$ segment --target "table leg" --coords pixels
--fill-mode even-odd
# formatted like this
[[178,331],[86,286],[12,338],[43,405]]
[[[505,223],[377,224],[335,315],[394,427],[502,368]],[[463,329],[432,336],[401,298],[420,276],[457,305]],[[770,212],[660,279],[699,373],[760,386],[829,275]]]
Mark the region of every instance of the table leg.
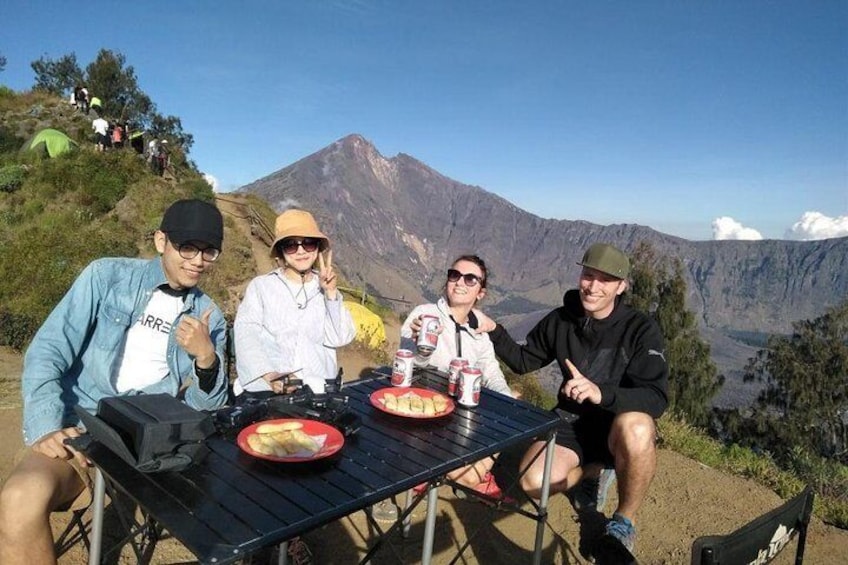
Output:
[[428,504],[425,521],[425,527],[422,551],[422,565],[429,565],[431,561],[433,549],[436,514],[436,509],[438,498],[438,490],[431,485],[428,489],[427,494],[427,504]]
[[288,565],[288,551],[289,541],[287,540],[279,544],[278,565]]
[[89,565],[99,565],[101,558],[103,527],[103,519],[105,500],[105,480],[99,468],[95,468],[95,473],[94,490],[92,502],[92,508],[93,512],[92,523],[91,538],[89,550]]
[[535,545],[533,560],[533,565],[540,565],[544,533],[547,520],[547,507],[548,503],[551,474],[555,444],[556,432],[552,432],[548,438],[546,447],[543,480],[539,505],[539,520],[537,521]]

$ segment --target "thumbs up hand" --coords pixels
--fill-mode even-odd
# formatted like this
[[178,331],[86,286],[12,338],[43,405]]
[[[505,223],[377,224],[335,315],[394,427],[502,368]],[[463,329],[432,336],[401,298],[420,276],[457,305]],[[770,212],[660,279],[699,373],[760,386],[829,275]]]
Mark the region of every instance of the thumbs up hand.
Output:
[[209,322],[213,309],[209,308],[201,314],[199,319],[186,315],[182,317],[176,329],[176,343],[184,350],[195,359],[196,364],[199,369],[210,368],[215,362],[215,350],[211,340],[209,328]]

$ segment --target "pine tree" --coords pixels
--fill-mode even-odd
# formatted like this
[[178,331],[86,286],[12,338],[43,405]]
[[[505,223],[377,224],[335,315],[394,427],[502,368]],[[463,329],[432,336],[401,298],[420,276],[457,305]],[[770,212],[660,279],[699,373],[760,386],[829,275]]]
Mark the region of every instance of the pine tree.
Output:
[[682,261],[659,257],[651,244],[642,241],[633,252],[632,289],[628,296],[629,304],[635,308],[651,313],[658,323],[666,345],[666,357],[669,367],[669,391],[670,409],[683,416],[690,423],[697,426],[707,426],[710,420],[712,399],[723,383],[723,377],[717,376],[717,370],[710,358],[710,347],[700,336],[694,314],[685,307],[687,287],[683,274]]
[[762,350],[750,361],[746,371],[746,380],[759,380],[767,385],[757,401],[755,419],[764,439],[770,442],[765,447],[777,452],[796,446],[808,449],[825,457],[848,463],[848,300],[841,305],[831,309],[817,319],[793,323],[793,335],[770,337],[767,349]]

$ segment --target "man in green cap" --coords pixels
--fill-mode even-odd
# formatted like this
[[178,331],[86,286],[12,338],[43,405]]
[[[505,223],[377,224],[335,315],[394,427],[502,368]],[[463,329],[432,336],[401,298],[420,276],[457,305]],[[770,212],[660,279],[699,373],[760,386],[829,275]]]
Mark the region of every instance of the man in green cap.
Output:
[[[579,263],[582,267],[577,288],[566,292],[562,306],[548,314],[528,334],[524,345],[517,344],[502,327],[484,315],[477,315],[481,331],[488,331],[497,355],[516,373],[522,374],[537,370],[555,361],[564,375],[555,410],[561,418],[557,433],[550,488],[552,493],[570,491],[573,504],[578,510],[591,509],[602,512],[608,488],[618,475],[618,507],[607,523],[598,551],[626,549],[632,551],[636,538],[635,516],[644,499],[656,470],[656,420],[667,407],[668,371],[660,329],[651,317],[622,303],[622,296],[628,287],[630,261],[622,251],[607,243],[597,243],[588,249]],[[522,478],[522,489],[538,499],[543,477],[544,457],[536,457],[546,444],[537,441],[524,455],[521,468],[530,467]]]

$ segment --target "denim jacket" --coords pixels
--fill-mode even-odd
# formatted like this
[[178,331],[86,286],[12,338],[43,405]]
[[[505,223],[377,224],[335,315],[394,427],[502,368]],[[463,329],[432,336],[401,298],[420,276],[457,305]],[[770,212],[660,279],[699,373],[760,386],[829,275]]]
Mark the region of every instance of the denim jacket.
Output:
[[[106,258],[94,261],[85,268],[37,332],[26,353],[22,378],[24,443],[31,445],[47,434],[66,427],[80,425],[73,406],[79,405],[93,414],[100,398],[120,395],[115,388],[113,378],[118,369],[130,327],[144,311],[155,289],[167,281],[159,258],[153,259]],[[193,359],[175,343],[175,331],[168,338],[167,360],[170,372],[167,377],[141,390],[130,391],[124,394],[166,393],[176,396],[184,388],[186,404],[200,410],[221,407],[227,399],[227,379],[224,371],[226,324],[222,313],[210,298],[195,287],[187,293],[182,311],[172,325],[176,326],[183,314],[198,318],[211,306],[213,310],[209,323],[211,338],[220,362],[215,386],[208,394],[198,386]]]

